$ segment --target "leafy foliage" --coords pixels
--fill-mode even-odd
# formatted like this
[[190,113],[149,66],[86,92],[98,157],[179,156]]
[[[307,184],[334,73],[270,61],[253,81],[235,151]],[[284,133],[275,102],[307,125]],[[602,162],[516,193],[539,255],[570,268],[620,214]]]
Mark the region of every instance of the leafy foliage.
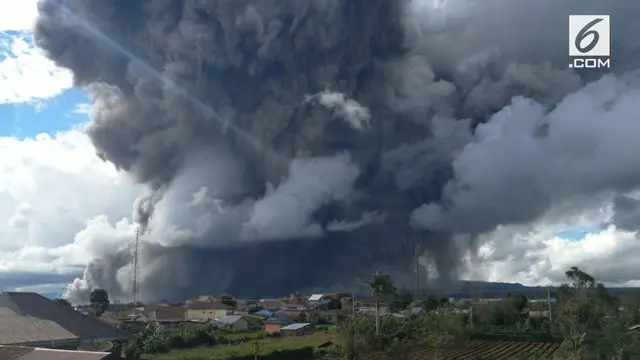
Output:
[[91,315],[94,316],[99,316],[103,314],[109,307],[110,302],[108,294],[106,290],[97,288],[92,291],[90,295]]

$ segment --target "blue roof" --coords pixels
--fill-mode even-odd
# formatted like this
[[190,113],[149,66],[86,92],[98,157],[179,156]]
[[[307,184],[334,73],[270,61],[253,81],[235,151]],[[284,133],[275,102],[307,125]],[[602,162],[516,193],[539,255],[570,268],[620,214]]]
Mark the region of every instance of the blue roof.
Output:
[[291,324],[281,328],[281,330],[297,330],[311,325],[311,323],[294,323],[292,324]]
[[260,316],[268,317],[272,317],[274,314],[274,313],[267,310],[261,310],[255,313],[256,314]]

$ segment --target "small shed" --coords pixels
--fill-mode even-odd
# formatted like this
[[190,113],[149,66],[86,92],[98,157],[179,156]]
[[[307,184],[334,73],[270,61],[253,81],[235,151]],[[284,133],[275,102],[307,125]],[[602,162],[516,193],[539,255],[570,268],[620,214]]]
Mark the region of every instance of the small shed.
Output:
[[265,321],[265,332],[271,335],[280,334],[282,328],[288,325],[294,323],[290,319],[282,314],[275,314],[275,316],[270,318]]
[[247,320],[243,316],[235,315],[226,315],[221,318],[216,320],[216,322],[219,326],[232,331],[247,331],[249,328],[249,324]]
[[285,326],[280,329],[281,336],[286,337],[292,337],[310,335],[312,332],[312,323],[294,323],[289,325]]

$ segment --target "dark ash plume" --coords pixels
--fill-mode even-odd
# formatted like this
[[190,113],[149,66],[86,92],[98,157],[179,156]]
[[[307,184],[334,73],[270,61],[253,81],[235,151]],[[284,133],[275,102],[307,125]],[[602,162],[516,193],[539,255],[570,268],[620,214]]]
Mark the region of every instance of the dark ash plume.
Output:
[[[418,243],[437,268],[442,284],[454,279],[462,253],[449,238],[456,228],[415,230],[410,222],[412,212],[424,204],[441,203],[444,185],[456,175],[452,163],[474,136],[473,130],[518,95],[527,96],[550,108],[582,85],[582,78],[557,63],[558,49],[553,42],[545,61],[529,61],[513,43],[494,36],[495,2],[488,2],[478,21],[464,17],[477,11],[465,1],[451,1],[451,14],[439,14],[424,1],[374,0],[138,0],[48,0],[40,3],[35,41],[58,65],[73,70],[77,86],[88,86],[93,102],[89,134],[99,156],[149,186],[152,194],[135,202],[134,219],[144,227],[142,286],[146,298],[178,298],[198,292],[228,291],[241,295],[282,294],[296,289],[350,286],[380,267],[396,274],[399,282],[411,281],[413,249]],[[96,286],[117,288],[116,293],[126,293],[128,284],[116,275],[128,266],[120,252],[95,260],[74,289]],[[530,6],[547,15],[557,3]],[[445,25],[438,23],[438,16],[451,18]],[[522,16],[519,9],[504,8]],[[512,34],[524,40],[524,32]],[[496,51],[488,47],[496,40]]]

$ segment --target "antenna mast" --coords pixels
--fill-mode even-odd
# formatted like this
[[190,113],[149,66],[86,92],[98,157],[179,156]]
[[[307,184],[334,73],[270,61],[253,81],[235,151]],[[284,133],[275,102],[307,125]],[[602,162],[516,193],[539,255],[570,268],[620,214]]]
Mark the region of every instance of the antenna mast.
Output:
[[419,245],[415,243],[414,250],[415,271],[415,288],[414,301],[418,301],[419,295],[420,297],[419,286],[419,280],[420,282],[419,273]]
[[139,236],[140,230],[137,226],[135,233],[135,240],[133,248],[133,258],[132,281],[132,299],[134,306],[137,306],[139,299]]

